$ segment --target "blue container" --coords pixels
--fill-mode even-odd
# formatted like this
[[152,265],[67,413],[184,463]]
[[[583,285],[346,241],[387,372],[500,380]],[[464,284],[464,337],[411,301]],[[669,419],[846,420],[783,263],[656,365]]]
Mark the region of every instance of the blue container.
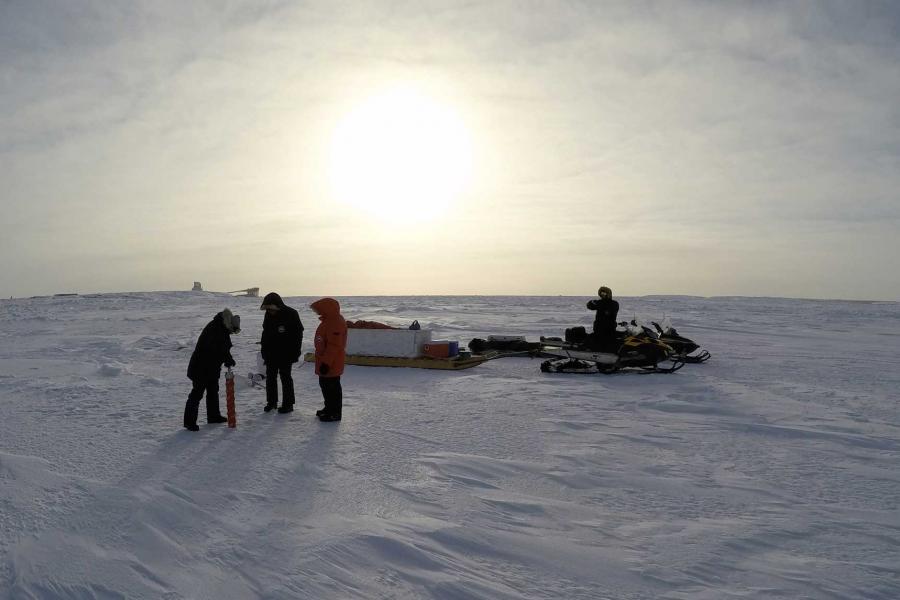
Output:
[[448,357],[456,357],[459,353],[459,341],[449,341],[449,352]]

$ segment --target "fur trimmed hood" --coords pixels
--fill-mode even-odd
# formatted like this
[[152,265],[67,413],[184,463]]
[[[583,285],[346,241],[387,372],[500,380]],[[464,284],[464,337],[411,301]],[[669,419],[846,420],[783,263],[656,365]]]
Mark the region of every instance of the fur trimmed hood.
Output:
[[228,332],[232,334],[240,333],[240,316],[234,314],[226,307],[220,314],[222,318],[223,325]]

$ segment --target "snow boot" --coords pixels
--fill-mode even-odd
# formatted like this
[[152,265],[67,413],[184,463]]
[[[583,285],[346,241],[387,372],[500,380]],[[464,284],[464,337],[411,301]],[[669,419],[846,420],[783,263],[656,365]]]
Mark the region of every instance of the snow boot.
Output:
[[323,408],[316,411],[316,416],[319,417],[324,416],[322,415],[326,414],[326,409]]
[[277,409],[277,413],[283,414],[293,412],[293,406],[291,405],[282,405],[281,407]]
[[327,413],[323,413],[319,418],[321,422],[330,422],[341,421],[341,416]]
[[199,426],[195,424],[191,425],[189,424],[185,424],[184,426],[187,430],[197,432],[195,431],[199,431]]
[[219,415],[208,418],[207,423],[210,424],[214,424],[223,423],[227,422],[227,418],[225,416]]
[[277,405],[273,404],[266,404],[264,407],[264,411],[268,413],[269,412],[276,408]]

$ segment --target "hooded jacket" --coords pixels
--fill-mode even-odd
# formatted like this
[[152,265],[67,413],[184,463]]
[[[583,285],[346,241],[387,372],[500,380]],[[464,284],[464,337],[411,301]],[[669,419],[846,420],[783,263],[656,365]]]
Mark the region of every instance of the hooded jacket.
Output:
[[[311,308],[319,314],[320,323],[315,334],[315,373],[322,377],[338,377],[343,374],[345,361],[345,353],[347,337],[347,326],[344,318],[340,313],[340,306],[337,300],[330,298],[323,298],[311,304]],[[322,364],[328,365],[326,374],[321,373]]]
[[218,380],[222,365],[227,361],[234,362],[230,352],[232,345],[229,332],[225,325],[221,311],[205,326],[199,337],[189,362],[187,376],[193,381],[208,381],[212,379]]
[[605,291],[609,294],[607,298],[599,298],[592,300],[587,303],[587,308],[596,312],[593,327],[593,332],[595,335],[608,336],[615,336],[619,306],[618,302],[612,299],[611,290],[605,286],[600,288],[600,291]]
[[278,307],[278,311],[273,315],[267,311],[264,318],[261,342],[261,354],[266,364],[281,364],[298,362],[300,354],[304,328],[296,310],[286,305],[278,294],[273,292],[266,295],[261,306],[272,305]]

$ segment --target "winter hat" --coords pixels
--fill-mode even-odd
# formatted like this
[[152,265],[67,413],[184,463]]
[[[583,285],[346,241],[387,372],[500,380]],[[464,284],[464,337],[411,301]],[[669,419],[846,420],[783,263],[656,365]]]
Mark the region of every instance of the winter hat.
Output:
[[240,333],[240,319],[239,315],[235,315],[226,307],[222,312],[223,323],[226,329],[231,333]]
[[600,295],[604,292],[606,292],[611,299],[612,297],[612,293],[610,288],[606,286],[601,286],[598,291],[598,295]]

